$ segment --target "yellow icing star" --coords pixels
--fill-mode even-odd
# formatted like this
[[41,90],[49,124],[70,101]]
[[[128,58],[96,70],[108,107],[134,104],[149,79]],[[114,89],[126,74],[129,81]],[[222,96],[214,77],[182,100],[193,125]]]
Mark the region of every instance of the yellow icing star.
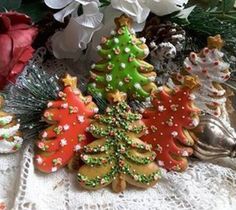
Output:
[[213,49],[215,48],[220,49],[224,46],[224,42],[221,37],[221,35],[217,35],[213,37],[213,36],[208,37],[208,41],[207,39],[208,44],[208,48]]
[[199,86],[199,80],[198,76],[185,76],[184,79],[184,86],[189,87],[187,88],[193,89]]
[[115,19],[115,22],[118,27],[126,26],[130,27],[132,23],[132,19],[126,16],[127,15],[123,15],[120,17]]
[[118,103],[126,100],[127,96],[127,94],[119,91],[117,89],[116,91],[112,93],[108,93],[107,96],[108,99],[111,104],[116,103]]
[[71,89],[76,89],[77,87],[77,77],[73,77],[69,74],[66,74],[65,78],[62,79],[63,82],[65,87],[67,86],[71,86],[73,88]]

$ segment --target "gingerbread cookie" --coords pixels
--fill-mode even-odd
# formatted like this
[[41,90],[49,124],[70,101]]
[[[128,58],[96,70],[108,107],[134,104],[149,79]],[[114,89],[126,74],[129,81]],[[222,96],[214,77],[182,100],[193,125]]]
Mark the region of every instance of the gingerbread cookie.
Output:
[[143,135],[145,127],[141,121],[141,114],[132,113],[131,109],[126,102],[122,101],[107,108],[105,115],[96,115],[93,123],[90,124],[89,130],[94,137],[99,139],[84,147],[84,153],[82,153],[81,158],[84,162],[86,164],[79,169],[78,179],[81,186],[87,189],[93,190],[105,187],[106,186],[112,184],[112,187],[115,192],[121,192],[125,190],[126,186],[126,182],[132,185],[143,188],[147,188],[152,186],[156,183],[160,176],[160,172],[158,167],[154,161],[156,155],[152,150],[151,146],[141,141],[139,137]]
[[90,123],[92,117],[98,110],[96,106],[92,101],[91,96],[84,97],[76,86],[77,86],[77,78],[67,75],[63,80],[65,86],[64,90],[59,93],[59,100],[48,103],[48,109],[44,113],[44,117],[49,124],[53,124],[51,126],[43,131],[41,135],[42,140],[36,143],[38,148],[37,154],[35,157],[35,166],[41,171],[46,173],[55,172],[60,168],[68,164],[75,154],[77,152],[85,145],[91,142],[86,131],[86,130]]
[[162,87],[157,91],[153,97],[152,104],[154,106],[143,111],[143,121],[148,128],[145,135],[141,139],[146,142],[152,145],[156,153],[156,158],[159,165],[169,170],[182,171],[186,169],[187,165],[187,161],[186,157],[192,154],[193,151],[191,147],[195,143],[189,132],[189,129],[195,128],[199,122],[198,113],[199,115],[199,110],[193,104],[194,96],[191,92],[190,87],[194,89],[195,78],[187,77],[185,81],[185,87],[180,87],[172,90],[166,87]]
[[0,95],[0,153],[11,153],[15,152],[19,150],[22,144],[23,140],[21,132],[19,131],[20,127],[20,126],[19,122],[18,124],[14,116],[7,113],[3,111],[1,111],[1,109],[3,106],[3,99]]
[[[223,61],[223,54],[220,50],[223,45],[223,42],[219,34],[218,36],[208,38],[208,47],[204,48],[199,54],[192,52],[189,57],[186,58],[184,63],[185,71],[189,74],[198,76],[200,83],[200,88],[195,91],[194,93],[196,97],[195,103],[204,112],[217,117],[221,116],[223,111],[222,110],[227,98],[224,88],[220,85],[226,82],[230,77],[229,64]],[[182,80],[182,76],[178,74],[178,80],[180,81]]]
[[103,38],[102,43],[98,48],[98,52],[102,59],[101,61],[96,64],[92,65],[91,76],[91,82],[88,86],[88,90],[91,94],[102,97],[107,99],[109,93],[112,93],[118,90],[122,92],[127,93],[128,98],[138,99],[143,100],[149,98],[151,92],[156,89],[156,85],[152,82],[155,81],[156,73],[152,70],[154,70],[153,66],[142,60],[149,54],[148,48],[145,44],[145,40],[136,38],[134,34],[131,31],[132,20],[124,15],[123,14],[120,18],[116,18],[115,21],[117,27],[116,31],[112,31],[111,37],[107,38]]

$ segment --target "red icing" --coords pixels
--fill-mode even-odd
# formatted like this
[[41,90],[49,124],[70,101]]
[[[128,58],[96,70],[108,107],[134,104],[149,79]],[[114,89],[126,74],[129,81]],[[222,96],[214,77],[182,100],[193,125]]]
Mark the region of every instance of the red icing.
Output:
[[[48,103],[49,108],[45,111],[44,116],[47,120],[47,121],[53,125],[44,130],[41,135],[42,140],[37,142],[37,147],[44,152],[38,153],[35,157],[35,164],[37,168],[41,171],[48,173],[53,172],[64,166],[68,164],[73,157],[75,153],[75,148],[81,148],[91,142],[91,136],[86,132],[86,128],[88,127],[95,112],[96,105],[92,102],[90,97],[83,97],[78,90],[73,91],[71,87],[66,87],[63,92],[59,94],[61,99],[57,101],[51,102]],[[58,127],[57,131],[54,130]]]
[[159,92],[157,96],[153,99],[152,103],[154,107],[146,109],[143,114],[143,120],[147,128],[147,133],[141,138],[146,142],[153,145],[153,150],[156,152],[159,165],[169,170],[176,170],[180,171],[185,169],[187,166],[187,159],[183,156],[187,156],[192,154],[192,148],[190,147],[194,143],[192,139],[188,139],[186,135],[184,134],[183,129],[189,129],[195,127],[192,123],[193,121],[192,114],[198,114],[199,110],[191,107],[192,100],[190,98],[190,92],[188,88],[181,88],[170,94],[163,90]]

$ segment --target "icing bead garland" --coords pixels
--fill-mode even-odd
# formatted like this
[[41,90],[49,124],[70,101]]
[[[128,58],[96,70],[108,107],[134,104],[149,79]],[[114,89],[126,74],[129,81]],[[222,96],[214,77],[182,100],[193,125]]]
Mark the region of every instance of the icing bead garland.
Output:
[[[19,123],[16,123],[16,121],[13,116],[6,113],[2,111],[0,111],[0,153],[12,153],[17,151],[20,149],[23,142],[23,138],[21,136],[21,132],[19,131],[20,125]],[[0,108],[2,108],[3,103],[3,99],[0,95]]]
[[103,187],[112,183],[114,192],[119,192],[124,190],[127,182],[133,185],[146,188],[155,184],[160,176],[160,172],[156,164],[153,162],[155,158],[155,153],[151,151],[151,146],[141,141],[138,137],[142,135],[143,131],[145,130],[145,126],[140,121],[142,115],[132,113],[130,107],[125,102],[121,102],[116,105],[107,108],[105,115],[95,115],[95,121],[90,125],[89,130],[93,136],[99,139],[84,147],[84,152],[81,156],[81,158],[86,164],[79,169],[78,178],[79,181],[82,186],[88,189],[98,189]]
[[90,142],[90,138],[85,129],[89,126],[91,120],[90,119],[98,110],[95,104],[92,102],[91,97],[84,97],[81,93],[76,87],[77,82],[76,78],[67,75],[65,79],[63,80],[65,85],[65,89],[59,93],[59,101],[48,102],[48,109],[44,113],[45,120],[49,123],[53,125],[46,129],[41,135],[42,140],[37,143],[37,147],[41,150],[35,157],[35,166],[41,171],[48,173],[57,171],[60,168],[68,164],[70,160],[74,157],[75,153],[81,150],[83,146]]
[[104,59],[96,64],[92,65],[91,78],[92,82],[89,84],[88,89],[93,95],[99,95],[100,97],[107,98],[109,93],[118,90],[123,92],[127,94],[129,98],[144,99],[148,98],[152,90],[156,88],[155,84],[151,81],[154,81],[156,76],[153,66],[143,61],[143,59],[147,56],[149,52],[148,48],[144,43],[143,39],[137,39],[134,34],[131,33],[131,19],[123,15],[115,20],[117,26],[117,30],[113,32],[111,38],[104,38],[101,46],[98,46],[98,53]]
[[187,165],[187,161],[186,157],[192,154],[192,149],[191,147],[194,143],[194,141],[188,132],[188,129],[193,128],[197,126],[199,121],[198,116],[199,110],[191,105],[195,95],[191,95],[189,88],[183,87],[174,91],[164,87],[157,92],[152,101],[153,107],[148,109],[144,110],[143,117],[144,117],[143,121],[148,128],[146,134],[141,139],[146,142],[152,144],[153,147],[157,155],[157,160],[159,165],[169,170],[182,171],[186,169]]

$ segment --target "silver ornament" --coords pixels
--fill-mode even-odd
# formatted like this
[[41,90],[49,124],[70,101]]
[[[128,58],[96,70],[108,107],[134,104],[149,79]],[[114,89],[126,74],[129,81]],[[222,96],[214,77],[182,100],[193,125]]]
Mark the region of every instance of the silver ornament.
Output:
[[202,160],[207,160],[225,157],[229,157],[234,158],[236,157],[236,139],[232,134],[232,133],[225,123],[220,120],[220,119],[213,116],[207,115],[203,115],[205,116],[201,116],[199,125],[196,129],[194,133],[195,138],[194,153],[195,156]]

